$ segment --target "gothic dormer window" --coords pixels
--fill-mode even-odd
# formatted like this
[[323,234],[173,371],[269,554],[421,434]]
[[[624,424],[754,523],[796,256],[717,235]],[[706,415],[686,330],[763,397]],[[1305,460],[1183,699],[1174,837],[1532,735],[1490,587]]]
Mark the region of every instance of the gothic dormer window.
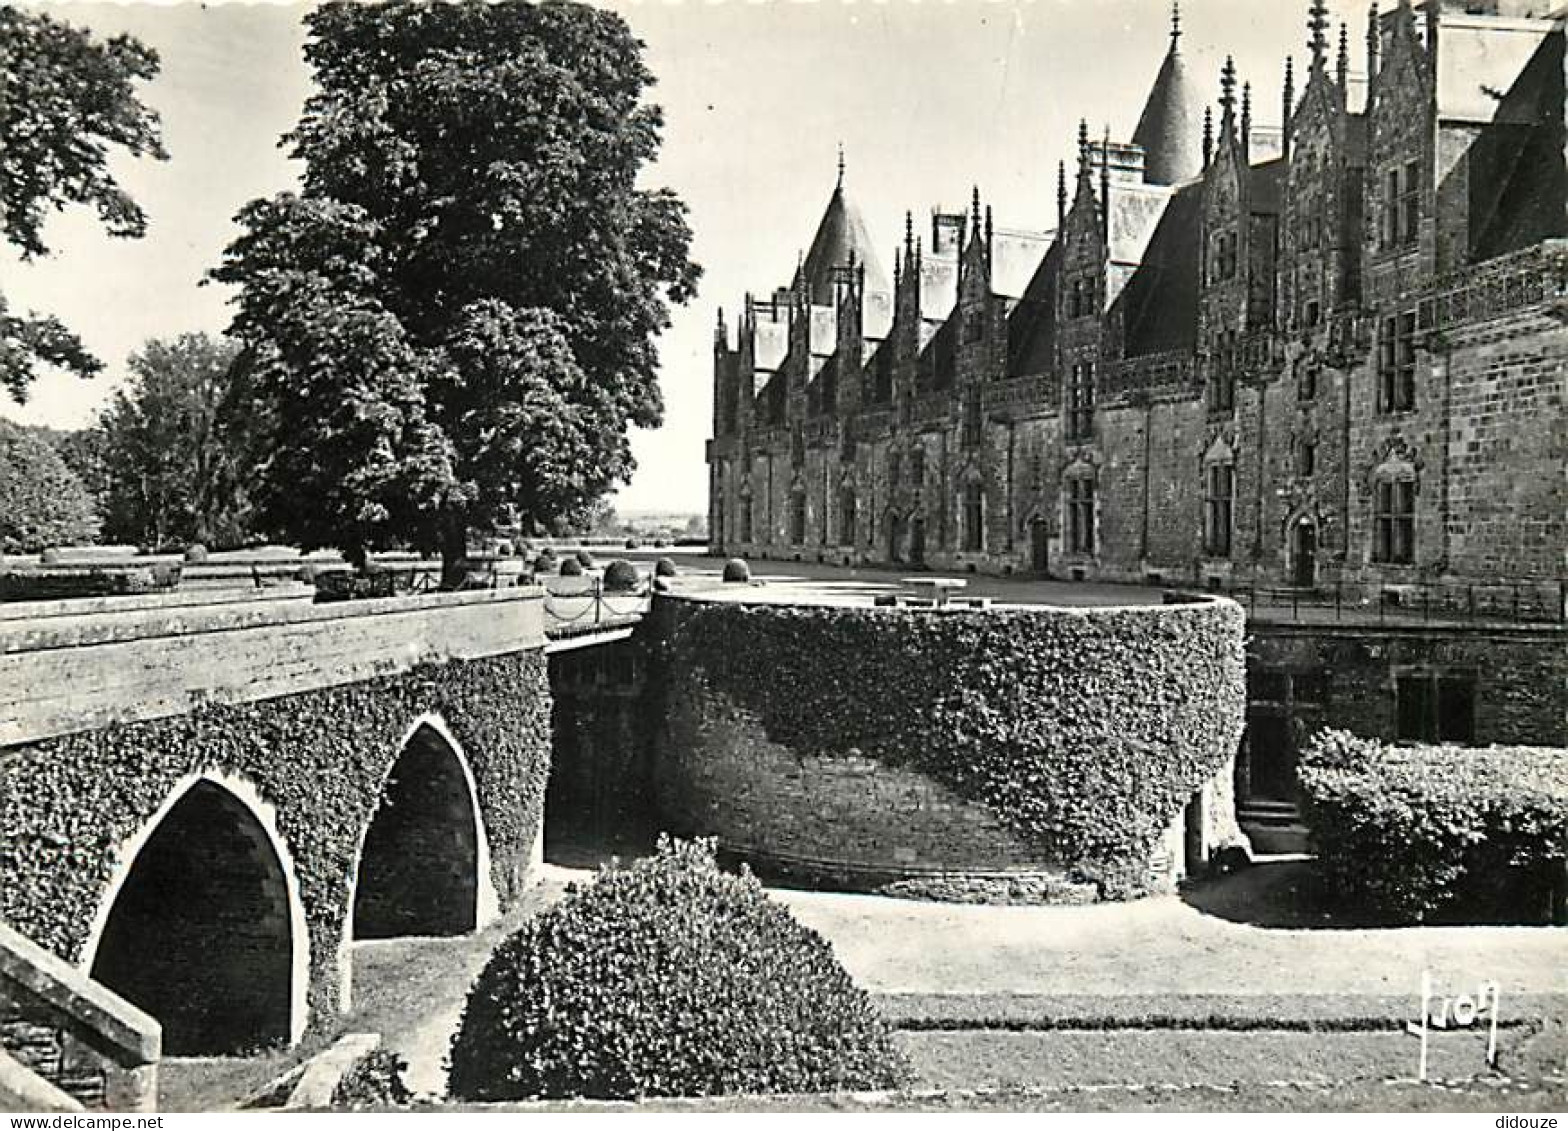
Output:
[[1421,166],[1419,160],[1408,160],[1386,168],[1384,173],[1380,245],[1385,251],[1415,245],[1418,239],[1420,208],[1420,184]]
[[1070,367],[1066,399],[1065,429],[1068,440],[1084,440],[1092,436],[1095,404],[1095,374],[1093,361],[1074,362]]
[[977,447],[982,443],[983,435],[981,394],[979,388],[972,388],[966,391],[963,416],[962,439],[963,445],[967,447]]

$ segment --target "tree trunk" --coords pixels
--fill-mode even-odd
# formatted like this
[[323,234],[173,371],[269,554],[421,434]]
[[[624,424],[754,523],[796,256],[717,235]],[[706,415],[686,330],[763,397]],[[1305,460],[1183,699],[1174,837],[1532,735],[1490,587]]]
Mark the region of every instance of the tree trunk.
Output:
[[466,522],[460,517],[452,517],[446,522],[443,529],[441,546],[442,560],[442,587],[446,589],[460,588],[466,574],[467,540]]

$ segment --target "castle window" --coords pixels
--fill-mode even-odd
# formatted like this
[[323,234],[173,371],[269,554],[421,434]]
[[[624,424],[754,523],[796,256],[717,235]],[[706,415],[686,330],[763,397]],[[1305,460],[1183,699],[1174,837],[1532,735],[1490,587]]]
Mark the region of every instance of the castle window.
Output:
[[916,447],[910,454],[909,462],[911,486],[917,491],[923,488],[925,477],[925,449]]
[[1420,205],[1420,161],[1412,160],[1388,170],[1385,174],[1385,186],[1381,232],[1381,245],[1384,250],[1414,245],[1418,240]]
[[1075,278],[1072,282],[1069,298],[1068,309],[1068,317],[1073,318],[1083,317],[1093,313],[1093,287],[1091,281],[1081,278]]
[[1379,329],[1377,409],[1380,413],[1411,411],[1415,406],[1416,342],[1416,316],[1414,311],[1384,318]]
[[1214,239],[1211,264],[1212,268],[1210,277],[1211,281],[1219,281],[1234,278],[1237,272],[1238,258],[1238,233],[1232,232],[1219,232]]
[[804,544],[806,540],[806,530],[807,512],[806,497],[804,491],[796,491],[791,495],[789,508],[790,540],[793,544]]
[[1474,678],[1466,676],[1422,674],[1397,675],[1395,682],[1397,739],[1407,741],[1469,744],[1474,742]]
[[1231,552],[1231,536],[1234,494],[1234,465],[1226,463],[1209,464],[1205,469],[1204,551],[1208,557],[1228,557]]
[[1067,548],[1069,553],[1085,555],[1094,553],[1095,482],[1086,474],[1067,479],[1067,514],[1066,518]]
[[1092,436],[1095,399],[1095,385],[1094,362],[1073,363],[1070,369],[1067,393],[1066,433],[1068,440],[1083,440]]
[[1394,564],[1411,564],[1414,560],[1415,481],[1413,477],[1380,478],[1374,485],[1373,534],[1372,560],[1377,563]]
[[740,507],[740,540],[744,543],[750,543],[753,539],[753,502],[750,494],[742,495]]
[[1309,477],[1315,474],[1316,466],[1316,442],[1310,439],[1303,438],[1297,442],[1296,449],[1295,470],[1297,475],[1301,477]]
[[839,523],[839,543],[846,546],[853,546],[856,541],[856,497],[852,488],[844,488],[840,494]]
[[983,489],[979,482],[969,484],[965,487],[963,499],[964,531],[964,548],[966,552],[977,553],[983,551],[984,533],[984,512]]
[[964,408],[962,434],[962,444],[967,447],[979,446],[983,438],[981,392],[979,388],[970,388],[966,393]]
[[1238,350],[1235,330],[1226,330],[1220,336],[1211,363],[1211,374],[1208,388],[1210,413],[1230,413],[1234,407]]
[[1321,316],[1321,308],[1319,300],[1311,299],[1305,305],[1304,321],[1307,327],[1316,327],[1319,323]]
[[897,490],[900,484],[901,468],[901,461],[900,452],[893,451],[888,454],[888,487],[891,492]]

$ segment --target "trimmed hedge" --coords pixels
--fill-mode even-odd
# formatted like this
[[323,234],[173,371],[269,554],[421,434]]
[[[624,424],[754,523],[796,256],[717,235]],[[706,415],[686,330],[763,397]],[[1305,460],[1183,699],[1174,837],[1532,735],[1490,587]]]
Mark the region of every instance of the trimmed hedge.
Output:
[[1568,862],[1568,749],[1393,745],[1327,729],[1314,736],[1301,758],[1299,773],[1305,796],[1304,814],[1318,855],[1317,868],[1329,893],[1363,910],[1401,922],[1444,921],[1543,922],[1562,917]]
[[750,581],[751,577],[749,566],[744,560],[736,558],[728,560],[723,568],[722,581],[729,583],[746,583]]
[[719,871],[712,842],[681,843],[661,837],[656,855],[624,868],[605,868],[591,886],[571,889],[565,899],[528,922],[496,950],[471,991],[451,1052],[449,1086],[454,1097],[482,1100],[587,1096],[597,1098],[835,1091],[893,1087],[908,1079],[908,1069],[867,993],[855,986],[822,936],[796,922],[785,907],[769,899],[753,876]]
[[603,587],[606,592],[619,593],[627,593],[635,591],[640,586],[640,577],[636,568],[632,563],[623,559],[616,559],[605,569],[603,577]]
[[470,759],[490,841],[493,879],[503,906],[518,895],[517,884],[541,815],[550,755],[550,697],[545,658],[538,651],[424,666],[405,673],[251,703],[206,705],[185,715],[120,725],[4,749],[0,758],[0,918],[69,961],[77,961],[113,870],[115,848],[142,827],[183,777],[209,770],[245,777],[277,811],[278,827],[296,866],[310,937],[312,962],[311,1019],[337,1015],[338,953],[358,846],[380,800],[381,788],[409,724],[428,711],[444,719]]
[[1240,741],[1245,705],[1242,609],[1228,600],[1133,609],[906,610],[717,602],[665,598],[655,604],[662,654],[652,667],[662,680],[654,699],[668,729],[661,746],[701,765],[711,729],[696,704],[720,699],[757,719],[770,741],[806,757],[862,756],[925,773],[969,801],[984,804],[1078,881],[1093,883],[1102,898],[1129,898],[1148,890],[1147,864],[1157,840],[1192,796],[1226,764]]
[[559,567],[559,575],[564,577],[569,576],[582,576],[584,572],[583,565],[577,557],[569,557],[561,560]]

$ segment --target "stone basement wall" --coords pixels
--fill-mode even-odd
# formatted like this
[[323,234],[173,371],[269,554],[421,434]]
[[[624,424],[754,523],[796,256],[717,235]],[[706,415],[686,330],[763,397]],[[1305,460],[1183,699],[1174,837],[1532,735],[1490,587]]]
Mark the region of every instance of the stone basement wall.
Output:
[[1361,736],[1393,740],[1397,732],[1395,681],[1399,675],[1425,673],[1473,678],[1476,744],[1568,746],[1568,631],[1556,626],[1304,626],[1251,623],[1248,664],[1257,672],[1316,673],[1327,682],[1323,709],[1308,728],[1325,723]]
[[[9,1055],[21,1066],[85,1108],[148,1112],[157,1110],[157,1070],[161,1041],[157,1022],[4,924],[0,924],[0,1055]],[[35,1101],[42,1089],[34,1089],[26,1097]]]
[[718,836],[722,848],[773,870],[791,871],[818,882],[862,887],[983,888],[1022,898],[1128,898],[1167,884],[1180,869],[1167,864],[1151,875],[1151,861],[1180,853],[1183,810],[1201,796],[1201,857],[1241,841],[1226,792],[1211,783],[1227,776],[1243,725],[1242,610],[1226,601],[1115,609],[916,610],[764,604],[660,597],[645,630],[655,635],[657,654],[649,700],[656,794],[666,826],[679,833]]

